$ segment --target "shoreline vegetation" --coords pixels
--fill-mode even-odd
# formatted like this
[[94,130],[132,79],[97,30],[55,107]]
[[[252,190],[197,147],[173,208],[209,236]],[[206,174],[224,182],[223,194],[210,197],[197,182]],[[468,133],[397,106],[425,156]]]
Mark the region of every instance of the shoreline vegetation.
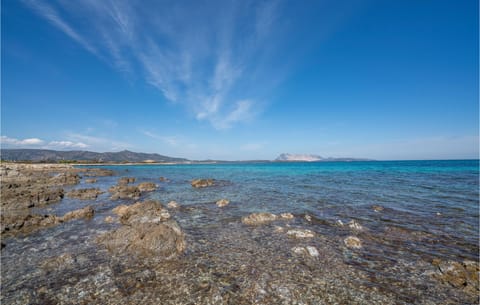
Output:
[[[265,211],[227,217],[229,223],[211,223],[203,227],[192,226],[200,213],[222,214],[239,207],[228,198],[220,198],[207,206],[183,206],[181,202],[172,201],[164,204],[148,196],[170,183],[168,177],[157,177],[155,181],[132,176],[127,177],[108,169],[59,163],[41,164],[2,162],[0,166],[1,190],[1,235],[2,261],[6,251],[10,251],[8,261],[30,254],[29,263],[7,266],[2,264],[2,303],[80,303],[103,304],[134,303],[191,304],[317,304],[322,302],[352,304],[387,304],[412,303],[420,294],[426,303],[449,304],[452,299],[465,304],[477,304],[479,291],[479,263],[474,261],[461,259],[457,261],[438,259],[414,262],[399,262],[387,268],[404,268],[409,278],[391,279],[403,292],[381,286],[359,266],[349,262],[381,238],[354,219],[345,223],[339,221],[331,225],[342,234],[334,238],[317,233],[314,225],[327,222],[307,214]],[[205,177],[182,182],[195,193],[216,192],[233,182]],[[394,239],[405,242],[432,238],[427,233],[389,230],[384,240]],[[371,206],[371,212],[381,216],[389,207]],[[22,243],[34,252],[24,252],[14,247],[16,243]],[[75,200],[83,203],[70,209],[64,199]],[[61,213],[50,210],[53,205],[65,205]],[[73,236],[76,241],[63,240],[59,236]],[[109,185],[97,183],[102,179],[109,179]],[[424,296],[422,287],[429,287],[429,294]],[[56,232],[54,236],[48,237],[49,232]],[[76,240],[83,235],[81,244]],[[42,252],[36,249],[50,249]]]

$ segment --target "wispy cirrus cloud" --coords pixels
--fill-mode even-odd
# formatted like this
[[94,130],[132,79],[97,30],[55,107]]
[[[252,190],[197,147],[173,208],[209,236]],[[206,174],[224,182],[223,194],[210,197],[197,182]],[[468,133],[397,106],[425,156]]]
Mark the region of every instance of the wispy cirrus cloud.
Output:
[[280,3],[276,1],[196,1],[188,3],[175,1],[164,3],[152,2],[147,5],[143,2],[126,0],[109,1],[23,0],[26,5],[88,51],[111,65],[121,72],[135,77],[139,76],[162,93],[165,98],[172,102],[184,105],[197,120],[210,122],[216,129],[226,129],[238,123],[250,120],[259,112],[263,102],[261,94],[271,80],[268,68],[272,65],[274,42],[279,38],[275,30],[280,18]]

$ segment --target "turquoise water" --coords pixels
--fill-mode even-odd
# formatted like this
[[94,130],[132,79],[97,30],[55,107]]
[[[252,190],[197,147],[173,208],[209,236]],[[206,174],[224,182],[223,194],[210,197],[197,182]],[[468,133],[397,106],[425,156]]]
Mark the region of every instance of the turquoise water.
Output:
[[[150,196],[163,202],[174,200],[184,205],[209,204],[221,198],[228,198],[231,202],[230,217],[239,216],[252,212],[269,211],[274,213],[283,212],[291,212],[295,214],[308,214],[323,222],[333,223],[339,220],[346,222],[352,219],[358,220],[366,227],[374,231],[380,230],[386,225],[398,227],[442,236],[443,240],[423,250],[427,253],[440,251],[444,255],[474,259],[478,258],[479,208],[479,160],[456,160],[454,161],[385,161],[363,162],[267,163],[236,163],[228,164],[107,166],[122,175],[137,177],[138,181],[158,181],[158,177],[163,176],[169,179],[169,183],[160,183],[161,188]],[[208,178],[226,181],[225,185],[214,189],[194,189],[188,184],[193,178]],[[380,214],[372,211],[372,204],[381,206],[386,209]],[[205,219],[205,221],[216,221],[216,219]]]
[[[133,204],[134,200],[111,200],[108,191],[94,200],[64,199],[60,202],[37,210],[41,213],[59,215],[91,204],[95,211],[94,219],[72,221],[24,236],[9,237],[1,241],[7,245],[2,251],[2,304],[42,304],[46,303],[77,304],[387,304],[478,304],[478,297],[437,281],[434,276],[439,270],[431,263],[435,260],[461,262],[465,260],[479,261],[479,160],[457,161],[393,161],[301,163],[243,163],[188,165],[137,165],[103,166],[115,171],[117,175],[99,178],[96,184],[87,184],[84,177],[79,185],[69,187],[74,189],[96,187],[105,191],[116,183],[120,177],[135,177],[137,182],[154,182],[158,187],[155,191],[143,194],[141,200],[155,199],[165,204],[172,200],[179,202],[180,208],[168,210],[186,234],[187,250],[176,260],[165,264],[149,265],[126,258],[113,257],[97,241],[98,236],[119,226],[118,222],[106,223],[104,218],[112,215],[112,209],[121,204]],[[242,224],[241,218],[253,212],[294,213],[294,219],[253,227]],[[56,270],[45,270],[44,263],[67,254],[74,258],[73,264],[62,265]],[[291,229],[308,229],[316,234],[312,239],[294,239],[286,236],[285,231]],[[196,178],[215,178],[218,185],[201,189],[194,189],[189,183]],[[320,251],[317,258],[294,254],[292,248],[312,246]],[[348,249],[343,240],[352,235],[358,237],[363,245],[361,249]],[[231,204],[221,209],[214,202],[223,198],[229,199]],[[352,229],[346,224],[353,220],[361,226],[361,230]],[[374,211],[373,206],[383,207],[382,211]]]

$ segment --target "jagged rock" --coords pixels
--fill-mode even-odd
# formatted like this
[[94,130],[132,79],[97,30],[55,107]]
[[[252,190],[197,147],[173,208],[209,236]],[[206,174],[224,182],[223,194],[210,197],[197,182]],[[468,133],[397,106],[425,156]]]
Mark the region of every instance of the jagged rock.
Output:
[[249,225],[257,225],[264,224],[270,222],[271,222],[277,219],[277,216],[274,214],[262,212],[263,213],[254,213],[249,215],[242,218],[242,223]]
[[60,219],[61,222],[69,221],[69,220],[81,218],[89,218],[93,217],[94,213],[94,209],[90,206],[89,206],[84,207],[84,208],[72,211],[67,213],[62,217]]
[[191,183],[192,187],[197,188],[203,188],[215,185],[215,180],[213,179],[195,179],[191,181]]
[[136,178],[134,177],[123,177],[118,180],[118,185],[125,185],[130,184],[135,182]]
[[229,200],[225,199],[221,199],[217,201],[216,204],[219,207],[223,207],[229,204],[230,202]]
[[306,229],[291,229],[293,230],[288,230],[286,234],[291,237],[298,238],[310,238],[314,237],[314,232],[310,230]]
[[113,212],[120,215],[121,227],[100,237],[98,241],[105,245],[110,252],[117,255],[127,254],[136,256],[143,259],[145,258],[155,260],[170,259],[175,257],[182,253],[186,248],[186,244],[184,234],[176,221],[169,219],[170,215],[159,202],[151,201],[134,203],[134,205],[117,207]]
[[73,185],[78,184],[80,180],[80,176],[79,175],[74,173],[67,172],[65,173],[61,173],[56,175],[50,179],[50,185]]
[[67,193],[67,197],[80,199],[85,200],[92,200],[97,198],[99,194],[105,193],[98,188],[88,188],[86,189],[81,189],[73,190]]
[[112,193],[111,199],[113,200],[120,199],[136,199],[140,198],[141,193],[139,188],[136,186],[121,185],[119,186],[114,186],[110,188],[109,187],[109,192]]
[[179,204],[175,201],[170,201],[167,205],[168,208],[172,208],[174,209],[179,207]]
[[64,193],[63,189],[57,188],[51,188],[42,186],[40,187],[29,185],[17,187],[18,185],[7,184],[5,185],[2,184],[1,193],[1,204],[4,209],[13,209],[26,208],[58,202],[64,197]]
[[362,248],[362,244],[360,239],[356,237],[352,236],[348,236],[348,237],[344,239],[344,242],[347,247],[350,248],[354,249],[358,249]]
[[90,183],[90,184],[98,182],[97,181],[97,179],[95,178],[90,178],[92,179],[87,179],[86,178],[85,183]]
[[148,192],[156,190],[157,187],[156,184],[149,182],[145,182],[138,184],[138,186],[137,186],[141,192]]
[[98,177],[103,176],[111,176],[115,175],[115,172],[111,170],[104,169],[98,168],[81,168],[83,169],[78,169],[78,171],[83,173],[83,176],[94,176]]

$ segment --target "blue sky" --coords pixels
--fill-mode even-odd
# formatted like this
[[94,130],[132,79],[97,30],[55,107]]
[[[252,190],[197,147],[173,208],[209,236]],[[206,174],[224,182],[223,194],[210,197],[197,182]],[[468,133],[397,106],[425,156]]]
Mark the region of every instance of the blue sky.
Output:
[[479,145],[478,2],[473,0],[452,1],[135,1],[2,0],[1,39],[1,139],[3,148],[46,148],[64,150],[118,151],[124,149],[197,159],[272,159],[282,152],[318,154],[324,156],[388,159],[435,159],[478,158]]

